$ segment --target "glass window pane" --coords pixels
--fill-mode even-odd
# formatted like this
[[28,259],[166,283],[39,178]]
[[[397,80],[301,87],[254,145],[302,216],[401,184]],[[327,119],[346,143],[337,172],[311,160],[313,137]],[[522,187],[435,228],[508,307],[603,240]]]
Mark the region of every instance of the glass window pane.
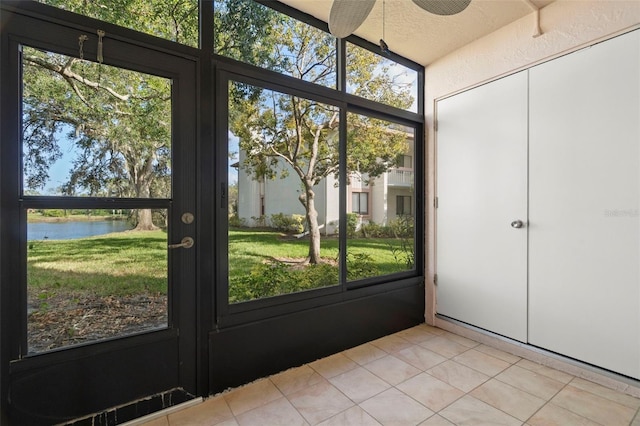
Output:
[[368,192],[352,192],[352,205],[351,212],[356,213],[360,215],[368,215],[368,205],[369,207],[368,198]]
[[417,112],[418,86],[418,72],[397,63],[380,55],[350,43],[347,43],[347,61],[346,70],[347,92],[364,98],[413,112]]
[[32,354],[58,348],[167,327],[167,255],[166,210],[148,210],[158,230],[141,232],[132,231],[136,212],[129,210],[100,210],[96,209],[66,210],[51,209],[31,210],[27,210],[27,310],[28,352]]
[[77,0],[36,0],[43,3],[79,14],[111,23],[148,34],[198,48],[199,33],[198,24],[198,0],[129,0],[123,1],[101,0],[97,1]]
[[131,198],[170,198],[171,161],[171,81],[164,78],[95,63],[68,56],[43,51],[24,46],[23,51],[23,97],[22,101],[23,135],[23,191],[26,195],[112,197]]
[[[415,180],[413,160],[415,134],[414,129],[371,117],[348,113],[347,160],[349,183],[347,190],[351,193],[352,207],[348,214],[347,267],[347,277],[349,281],[379,276],[415,269],[414,222],[414,197]],[[364,174],[368,178],[368,191],[362,191],[361,178]]]
[[338,150],[338,108],[302,98],[244,84],[230,83],[229,150],[229,260],[229,302],[234,303],[335,285],[339,283],[337,227],[339,219]]
[[327,87],[336,88],[336,39],[328,33],[283,14],[252,0],[214,0],[214,53],[234,59]]

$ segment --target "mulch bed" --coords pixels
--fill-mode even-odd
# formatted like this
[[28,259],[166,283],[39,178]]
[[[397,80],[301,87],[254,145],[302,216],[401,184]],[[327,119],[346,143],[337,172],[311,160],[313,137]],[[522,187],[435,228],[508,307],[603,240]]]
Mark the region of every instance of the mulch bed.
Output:
[[36,294],[28,294],[28,353],[38,353],[52,349],[110,338],[166,327],[167,323],[167,296],[160,294],[150,294],[126,296],[100,296],[84,293],[68,293],[61,292],[40,297]]

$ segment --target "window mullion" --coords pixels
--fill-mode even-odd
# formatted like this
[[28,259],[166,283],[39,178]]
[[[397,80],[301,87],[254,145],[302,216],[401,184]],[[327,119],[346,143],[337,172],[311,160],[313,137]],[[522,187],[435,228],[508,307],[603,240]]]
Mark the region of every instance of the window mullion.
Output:
[[[339,131],[339,181],[340,185],[339,192],[339,271],[340,282],[344,292],[347,288],[347,264],[346,260],[347,248],[347,187],[348,183],[347,168],[347,108],[340,108]],[[344,67],[339,67],[339,70],[344,70]],[[344,41],[339,42],[344,46]],[[342,78],[340,81],[344,81]]]

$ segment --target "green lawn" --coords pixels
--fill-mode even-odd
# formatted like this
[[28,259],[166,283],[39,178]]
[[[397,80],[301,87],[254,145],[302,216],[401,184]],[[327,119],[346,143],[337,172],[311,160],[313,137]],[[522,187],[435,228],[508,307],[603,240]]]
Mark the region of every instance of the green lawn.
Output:
[[[230,278],[240,277],[249,273],[254,266],[263,262],[280,258],[303,258],[307,256],[309,244],[308,239],[304,238],[300,239],[289,237],[281,238],[282,234],[278,232],[259,230],[236,229],[229,232],[229,248]],[[378,270],[378,276],[406,270],[406,266],[403,262],[399,263],[394,257],[391,247],[400,248],[401,240],[392,238],[388,239],[381,238],[375,239],[354,238],[348,240],[347,249],[350,254],[363,254],[370,255]],[[321,241],[321,257],[327,261],[337,260],[338,252],[338,239],[333,237],[323,237]]]
[[[28,252],[28,284],[30,293],[45,295],[50,292],[70,291],[89,291],[98,295],[167,294],[167,240],[165,231],[137,232],[130,231],[73,240],[30,241]],[[229,232],[229,265],[230,301],[236,302],[338,284],[338,239],[326,237],[321,240],[321,255],[324,261],[322,265],[302,266],[293,264],[305,258],[308,252],[308,240],[284,236],[278,232],[260,230],[238,229]],[[389,274],[407,269],[400,239],[358,238],[348,240],[348,279],[357,279]]]
[[30,241],[27,253],[28,264],[28,285],[30,290],[53,291],[64,289],[70,291],[90,291],[100,296],[115,295],[125,295],[145,293],[167,293],[167,240],[165,231],[147,231],[143,232],[122,232],[92,237],[70,240]]

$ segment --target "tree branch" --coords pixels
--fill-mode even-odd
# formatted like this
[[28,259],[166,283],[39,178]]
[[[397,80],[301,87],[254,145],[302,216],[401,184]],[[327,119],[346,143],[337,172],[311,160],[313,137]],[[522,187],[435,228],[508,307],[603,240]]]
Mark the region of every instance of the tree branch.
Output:
[[106,91],[113,96],[123,101],[127,101],[130,99],[130,95],[123,95],[118,93],[112,89],[104,86],[97,82],[91,81],[67,68],[59,65],[52,64],[39,58],[31,56],[25,56],[24,59],[32,63],[59,74],[67,81],[74,80],[93,88],[105,90]]

